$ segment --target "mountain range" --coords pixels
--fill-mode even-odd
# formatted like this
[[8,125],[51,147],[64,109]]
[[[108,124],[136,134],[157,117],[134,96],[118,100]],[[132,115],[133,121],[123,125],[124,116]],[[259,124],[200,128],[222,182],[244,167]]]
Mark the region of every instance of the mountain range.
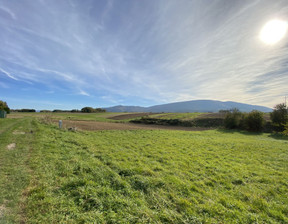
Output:
[[109,112],[148,112],[159,113],[163,112],[168,113],[168,112],[172,113],[199,112],[217,112],[220,110],[229,110],[235,108],[239,109],[242,112],[249,112],[253,110],[256,110],[264,112],[270,112],[273,110],[267,107],[247,104],[230,101],[222,102],[224,101],[208,100],[193,100],[191,101],[179,102],[157,105],[148,107],[134,106],[125,106],[121,105],[105,108]]

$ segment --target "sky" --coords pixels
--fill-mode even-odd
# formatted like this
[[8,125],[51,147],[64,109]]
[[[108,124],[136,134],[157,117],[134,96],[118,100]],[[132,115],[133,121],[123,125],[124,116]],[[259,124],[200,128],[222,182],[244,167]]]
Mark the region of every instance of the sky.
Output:
[[274,45],[267,44],[260,40],[259,35],[264,24],[273,19],[288,21],[288,0],[282,0],[84,0],[0,0],[0,100],[6,101],[10,108],[17,109],[23,108],[46,109],[80,109],[86,106],[97,108],[118,105],[126,105],[149,106],[174,102],[203,99],[230,101],[266,106],[271,108],[284,101],[284,96],[288,94],[288,35]]

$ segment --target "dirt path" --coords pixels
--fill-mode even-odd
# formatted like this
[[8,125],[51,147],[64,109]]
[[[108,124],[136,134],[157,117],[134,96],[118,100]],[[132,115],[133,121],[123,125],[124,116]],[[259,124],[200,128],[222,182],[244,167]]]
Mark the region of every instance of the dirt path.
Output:
[[75,127],[80,130],[98,131],[99,130],[177,130],[192,131],[196,131],[211,130],[211,128],[186,127],[174,126],[151,125],[140,124],[122,123],[96,122],[98,121],[81,121],[63,120],[63,127],[66,128],[71,128]]

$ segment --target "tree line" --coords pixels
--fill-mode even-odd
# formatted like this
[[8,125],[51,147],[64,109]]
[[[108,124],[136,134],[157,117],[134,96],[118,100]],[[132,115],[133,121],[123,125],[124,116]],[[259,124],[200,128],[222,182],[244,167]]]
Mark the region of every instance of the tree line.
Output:
[[[101,108],[84,107],[80,110],[76,109],[68,110],[54,109],[56,110],[40,110],[40,112],[45,113],[51,112],[58,113],[64,112],[81,113],[101,113],[106,112],[106,110]],[[6,111],[8,115],[11,112],[36,112],[36,110],[34,109],[10,109],[8,105],[5,101],[0,100],[0,110]]]
[[106,112],[106,110],[101,108],[100,108],[85,107],[80,110],[76,109],[68,110],[64,110],[56,109],[52,111],[50,110],[42,110],[39,112],[46,112],[44,113],[50,112],[59,113],[63,112],[80,113],[102,113]]
[[264,113],[256,110],[246,113],[240,112],[237,108],[223,112],[226,113],[224,120],[224,124],[225,128],[230,129],[239,129],[256,132],[266,131],[270,132],[273,131],[287,133],[288,135],[288,110],[287,105],[283,103],[275,106],[273,110],[270,114],[270,123],[264,117]]

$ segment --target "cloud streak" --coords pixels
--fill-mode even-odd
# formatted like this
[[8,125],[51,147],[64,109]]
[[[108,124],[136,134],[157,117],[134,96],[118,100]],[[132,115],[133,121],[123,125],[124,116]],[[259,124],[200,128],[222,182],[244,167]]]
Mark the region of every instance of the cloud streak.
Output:
[[1,72],[10,78],[14,80],[19,80],[16,78],[8,72],[0,68],[0,72]]
[[85,103],[93,106],[94,103],[107,106],[111,103],[135,104],[144,106],[167,102],[197,99],[233,100],[245,103],[258,104],[272,107],[279,102],[279,96],[287,95],[286,85],[288,81],[287,70],[287,38],[274,46],[265,46],[259,39],[258,35],[263,24],[269,20],[276,17],[288,21],[288,7],[285,0],[255,0],[251,1],[205,0],[190,1],[186,0],[177,1],[170,0],[148,1],[88,1],[82,2],[78,0],[56,1],[38,1],[28,0],[24,2],[3,0],[0,4],[0,40],[3,44],[0,49],[0,73],[11,79],[0,80],[3,85],[20,89],[27,88],[32,90],[27,97],[35,101],[39,95],[46,97],[48,102],[53,101],[53,95],[61,94],[69,104],[76,100],[72,95],[79,95],[79,102],[86,98]]

